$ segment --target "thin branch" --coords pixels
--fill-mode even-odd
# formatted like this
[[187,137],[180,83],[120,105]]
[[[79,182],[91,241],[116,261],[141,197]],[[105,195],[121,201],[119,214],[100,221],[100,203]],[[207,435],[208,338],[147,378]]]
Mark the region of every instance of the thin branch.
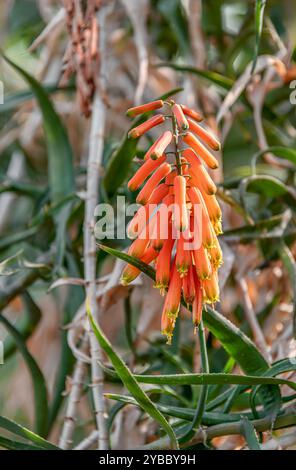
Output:
[[64,22],[65,18],[65,9],[62,7],[55,15],[46,26],[29,47],[27,51],[32,52],[36,50],[42,42],[46,41],[47,38],[52,34],[54,30],[60,26]]
[[76,450],[86,450],[92,447],[97,440],[98,438],[98,431],[96,430],[94,430],[73,449]]
[[247,283],[245,278],[241,276],[237,276],[237,281],[242,293],[244,308],[245,315],[253,334],[255,342],[267,361],[270,362],[271,358],[270,359],[270,354],[262,331],[256,316],[249,293]]
[[[59,447],[66,450],[71,448],[73,433],[74,431],[78,405],[80,401],[83,385],[84,378],[86,374],[86,363],[78,359],[75,366],[73,375],[72,377],[71,390],[69,394],[69,398],[62,431],[59,441]],[[84,354],[87,351],[89,343],[89,337],[87,333],[84,333],[81,346],[81,350]]]
[[[84,270],[86,285],[86,295],[94,318],[98,321],[99,311],[96,295],[96,242],[94,232],[95,219],[94,214],[98,201],[99,173],[102,160],[104,141],[105,122],[106,112],[104,98],[105,52],[105,24],[107,13],[107,8],[103,6],[99,11],[98,16],[99,29],[100,33],[99,42],[100,57],[101,65],[100,69],[99,86],[97,86],[93,105],[90,135],[90,143],[87,170],[87,192],[85,204],[84,237]],[[92,389],[94,408],[98,433],[98,449],[103,450],[108,449],[108,436],[106,426],[106,406],[103,391],[103,384],[104,376],[98,361],[102,361],[102,352],[92,329],[89,324],[89,332],[91,356],[91,367]]]

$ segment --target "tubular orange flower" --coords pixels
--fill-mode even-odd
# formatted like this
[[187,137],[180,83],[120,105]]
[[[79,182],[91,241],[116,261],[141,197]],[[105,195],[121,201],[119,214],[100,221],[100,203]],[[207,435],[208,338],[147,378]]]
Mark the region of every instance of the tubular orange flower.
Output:
[[217,272],[215,271],[214,271],[211,278],[206,280],[203,280],[202,283],[204,294],[204,302],[212,304],[216,303],[219,299],[219,289]]
[[137,237],[137,236],[142,230],[147,223],[148,220],[147,215],[147,206],[141,206],[135,214],[129,223],[127,229],[127,233],[128,237],[132,239]]
[[199,249],[195,250],[193,250],[193,257],[195,264],[195,268],[198,276],[200,280],[210,279],[210,278],[212,274],[212,269],[208,254],[207,255],[207,251],[202,245]]
[[193,274],[195,285],[195,296],[194,300],[192,304],[192,320],[195,327],[198,327],[200,323],[202,316],[203,295],[203,293],[201,283],[197,276],[195,272]]
[[152,172],[157,168],[166,160],[166,156],[164,155],[157,160],[153,160],[149,159],[142,164],[142,165],[128,182],[128,186],[131,191],[134,191],[138,189]]
[[190,132],[187,132],[183,137],[184,142],[195,150],[198,155],[202,158],[209,168],[214,169],[218,168],[218,162],[216,158],[211,154],[201,142],[199,142],[197,138]]
[[171,165],[167,163],[162,163],[146,183],[138,195],[136,199],[137,202],[141,204],[145,205],[148,201],[156,187],[165,176],[169,174],[171,170]]
[[223,264],[223,256],[221,248],[218,241],[217,240],[217,244],[209,250],[210,258],[213,269],[216,270]]
[[138,115],[142,114],[146,112],[155,110],[160,108],[163,107],[163,101],[161,100],[157,100],[139,106],[133,107],[128,109],[126,113],[128,117],[134,117]]
[[183,296],[184,300],[188,306],[192,304],[194,300],[195,296],[195,290],[194,277],[193,278],[194,269],[192,265],[192,263],[189,267],[187,275],[182,278],[182,282]]
[[170,318],[176,318],[178,315],[180,306],[181,298],[182,281],[178,272],[176,268],[175,262],[174,262],[170,275],[169,287],[167,295],[165,301],[163,312],[166,315]]
[[214,223],[219,222],[221,221],[222,213],[216,198],[215,195],[210,195],[204,194],[203,197],[205,204],[206,205],[210,220]]
[[[150,240],[151,246],[158,252],[162,247],[164,242],[168,237],[171,233],[170,222],[172,210],[170,206],[172,205],[173,197],[172,195],[166,195],[163,200],[161,204],[157,207],[149,221],[147,228],[147,236]],[[150,206],[150,203],[147,205]]]
[[167,344],[171,345],[173,335],[173,331],[175,326],[175,318],[168,317],[167,313],[164,311],[163,311],[161,319],[161,331],[163,335],[167,337]]
[[184,105],[181,105],[181,107],[183,111],[184,114],[199,122],[203,120],[203,119],[202,115],[194,110],[191,109]]
[[141,258],[146,250],[149,244],[149,238],[145,236],[146,232],[146,227],[145,230],[145,234],[141,237],[142,232],[141,231],[140,237],[135,240],[130,246],[128,250],[128,254],[137,258]]
[[[136,279],[141,272],[139,269],[132,265],[128,264],[124,269],[122,273],[120,281],[122,285],[127,285],[131,283],[132,281]],[[142,257],[140,258],[144,263],[149,264],[156,258],[158,254],[157,253],[152,247],[148,247]]]
[[206,171],[195,152],[192,149],[188,148],[183,151],[183,157],[190,163],[189,173],[191,177],[193,185],[198,187],[201,191],[206,193],[210,195],[215,194],[217,189],[216,186]]
[[174,180],[175,207],[174,214],[174,222],[175,228],[181,232],[185,231],[188,227],[189,220],[188,219],[188,212],[186,202],[186,178],[181,175],[177,175]]
[[223,234],[222,224],[221,220],[216,220],[218,221],[213,222],[213,228],[215,232],[216,236],[217,235]]
[[201,210],[201,225],[202,239],[202,243],[205,248],[210,248],[215,244],[215,240],[214,240],[212,227],[203,198],[200,192],[197,188],[193,187],[188,187],[188,195],[192,205],[193,216],[196,218],[194,222],[198,223],[200,219],[198,216]]
[[211,148],[216,151],[220,150],[220,143],[215,136],[211,134],[211,132],[205,129],[194,121],[190,119],[188,119],[189,129],[196,134],[197,134],[200,139],[204,142]]
[[140,137],[148,131],[154,127],[164,122],[165,121],[165,117],[161,114],[154,116],[138,126],[130,130],[128,134],[128,138],[135,139]]
[[129,223],[127,230],[128,238],[134,238],[140,233],[147,223],[154,208],[154,206],[157,206],[169,192],[169,187],[165,183],[161,183],[156,187],[151,196],[149,200],[149,205],[141,206],[136,213],[133,218]]
[[149,157],[154,160],[161,157],[170,143],[171,143],[173,136],[171,131],[165,131],[156,141],[151,147],[145,155],[144,158],[146,161]]
[[165,242],[162,248],[159,253],[157,260],[156,267],[156,278],[155,287],[160,289],[161,295],[164,295],[169,283],[170,273],[171,267],[170,269],[171,263],[171,255],[173,247],[175,242],[172,238],[168,238]]
[[185,117],[182,109],[180,105],[176,104],[175,103],[172,107],[172,111],[176,119],[177,123],[178,126],[181,131],[185,131],[185,130],[189,129],[189,125],[186,118]]
[[185,240],[182,235],[181,235],[179,239],[177,240],[176,257],[176,261],[177,271],[179,272],[180,276],[180,277],[184,277],[187,273],[192,261],[191,256],[191,252],[188,248],[187,250],[186,244],[188,244],[188,240]]
[[154,227],[153,231],[150,237],[150,243],[154,250],[159,251],[160,251],[164,243],[165,227],[166,229],[167,223],[168,225],[167,220],[162,220],[161,217],[161,211],[159,210],[154,217],[156,217],[156,223]]

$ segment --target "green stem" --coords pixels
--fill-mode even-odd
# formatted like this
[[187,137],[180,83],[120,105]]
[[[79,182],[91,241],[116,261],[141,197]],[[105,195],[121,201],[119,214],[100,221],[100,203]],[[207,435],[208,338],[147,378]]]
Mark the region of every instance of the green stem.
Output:
[[137,355],[134,343],[132,331],[132,312],[130,299],[130,295],[128,295],[124,300],[124,304],[125,322],[125,326],[126,338],[129,346],[134,356],[138,356]]
[[[180,444],[189,441],[197,432],[200,426],[205,409],[208,391],[208,385],[201,386],[201,391],[198,402],[194,417],[189,429],[186,432],[179,440]],[[207,351],[205,336],[204,330],[203,321],[201,320],[198,330],[199,341],[200,345],[201,362],[202,368],[202,373],[209,373],[209,365]]]
[[182,175],[182,164],[180,156],[179,143],[178,139],[179,135],[179,133],[176,119],[174,115],[172,113],[172,119],[173,133],[175,144],[175,150],[176,164],[177,170],[179,175]]

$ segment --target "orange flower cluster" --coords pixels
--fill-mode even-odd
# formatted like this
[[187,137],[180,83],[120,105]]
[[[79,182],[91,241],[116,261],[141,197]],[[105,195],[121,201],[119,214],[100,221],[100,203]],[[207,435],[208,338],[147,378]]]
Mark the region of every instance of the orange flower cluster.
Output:
[[[144,156],[144,162],[128,183],[128,187],[133,191],[140,189],[136,200],[141,206],[128,225],[128,236],[135,239],[128,250],[128,254],[139,259],[147,264],[154,262],[156,266],[156,287],[160,289],[162,295],[166,294],[161,321],[161,329],[170,343],[175,323],[179,311],[182,297],[191,311],[194,325],[198,327],[201,319],[203,303],[214,303],[219,300],[219,289],[217,271],[222,262],[222,253],[217,237],[222,232],[221,219],[221,211],[215,196],[216,188],[203,163],[212,169],[218,168],[218,161],[207,148],[217,151],[221,148],[218,140],[206,129],[198,123],[203,119],[200,114],[186,106],[177,104],[173,100],[166,101],[158,100],[128,110],[127,115],[133,117],[156,110],[163,110],[128,132],[130,138],[138,138],[151,129],[167,121],[171,123],[171,130],[165,130],[153,144]],[[122,274],[122,284],[127,285],[140,274],[140,270],[131,265],[127,265]],[[173,151],[168,151],[169,144],[173,144]]]

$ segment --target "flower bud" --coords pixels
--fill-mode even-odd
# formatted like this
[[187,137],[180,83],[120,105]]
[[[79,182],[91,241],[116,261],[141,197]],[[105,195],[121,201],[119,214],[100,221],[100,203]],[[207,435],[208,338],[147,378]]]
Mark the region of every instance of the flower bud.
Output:
[[183,137],[183,141],[197,153],[200,158],[202,158],[209,168],[214,169],[218,168],[218,162],[217,160],[207,149],[191,132],[187,132]]
[[164,122],[165,121],[165,117],[163,115],[159,114],[159,115],[154,116],[138,126],[130,130],[128,134],[128,138],[135,139],[140,137],[148,131],[154,127]]
[[138,115],[142,114],[146,112],[155,110],[160,108],[163,107],[163,101],[161,100],[158,100],[148,103],[138,106],[134,107],[128,109],[126,113],[128,117],[134,117]]

